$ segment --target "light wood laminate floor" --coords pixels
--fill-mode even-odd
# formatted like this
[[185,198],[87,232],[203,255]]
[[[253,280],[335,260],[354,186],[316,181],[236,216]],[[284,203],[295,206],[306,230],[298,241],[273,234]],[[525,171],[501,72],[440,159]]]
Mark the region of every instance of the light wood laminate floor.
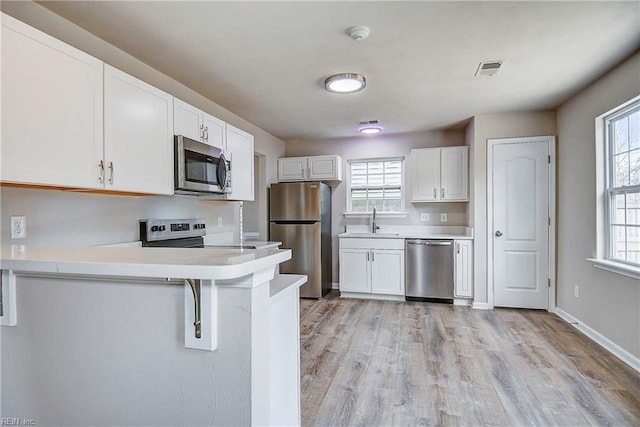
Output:
[[640,426],[640,375],[555,315],[544,311],[505,309],[485,311],[443,304],[340,299],[333,290],[326,299],[320,300],[301,300],[301,392],[303,425],[336,426],[489,425],[515,426],[538,425],[578,426],[589,425]]

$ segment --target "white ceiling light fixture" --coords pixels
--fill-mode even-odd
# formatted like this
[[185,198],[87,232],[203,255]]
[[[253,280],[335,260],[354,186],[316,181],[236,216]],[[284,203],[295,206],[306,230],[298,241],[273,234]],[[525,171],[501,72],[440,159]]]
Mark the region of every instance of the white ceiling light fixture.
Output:
[[325,79],[325,89],[330,92],[337,93],[351,93],[359,91],[366,87],[366,79],[363,75],[355,73],[340,73],[331,76]]
[[358,122],[358,130],[360,133],[368,135],[380,133],[384,129],[379,124],[378,120],[372,120],[366,121]]

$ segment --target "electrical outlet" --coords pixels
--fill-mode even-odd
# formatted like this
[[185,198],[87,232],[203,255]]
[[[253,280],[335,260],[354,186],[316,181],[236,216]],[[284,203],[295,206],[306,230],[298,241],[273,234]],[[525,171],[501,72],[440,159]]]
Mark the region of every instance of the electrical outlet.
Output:
[[26,216],[11,216],[11,239],[21,239],[26,238]]
[[430,214],[428,213],[420,213],[420,221],[426,222],[430,220]]
[[440,221],[443,222],[447,222],[448,220],[448,214],[446,213],[441,213],[440,216]]
[[577,284],[574,288],[574,292],[575,298],[579,298],[579,287]]
[[223,226],[223,219],[220,215],[218,218],[217,216],[217,226],[218,228],[222,228]]

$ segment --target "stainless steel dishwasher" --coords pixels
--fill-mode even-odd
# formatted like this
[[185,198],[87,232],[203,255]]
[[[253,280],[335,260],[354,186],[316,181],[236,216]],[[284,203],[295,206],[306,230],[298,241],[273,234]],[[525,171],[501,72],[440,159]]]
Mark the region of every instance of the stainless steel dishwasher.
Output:
[[405,243],[405,292],[406,300],[418,300],[451,303],[453,302],[454,284],[453,280],[454,274],[454,246],[452,240],[407,239]]

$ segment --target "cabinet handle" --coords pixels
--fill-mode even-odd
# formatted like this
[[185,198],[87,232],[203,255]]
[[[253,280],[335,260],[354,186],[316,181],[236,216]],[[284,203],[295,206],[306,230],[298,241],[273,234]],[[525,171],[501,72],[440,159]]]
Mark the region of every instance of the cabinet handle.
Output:
[[437,198],[437,190],[435,187],[433,190],[433,197],[436,198]]
[[442,197],[444,200],[445,196],[445,188],[442,188]]
[[367,251],[367,262],[371,261],[370,260],[370,251]]
[[200,138],[204,138],[204,125],[200,125]]
[[108,169],[109,167],[110,173],[109,180],[109,184],[113,185],[114,181],[114,166],[113,162],[109,162]]
[[100,160],[98,164],[99,171],[99,175],[98,178],[100,183],[104,183],[104,177],[105,173],[104,162],[103,160]]
[[310,178],[311,176],[311,169],[309,166],[307,169],[307,178]]
[[208,126],[206,127],[204,127],[204,137],[205,141],[208,141]]
[[371,261],[374,262],[375,260],[374,256],[374,252],[372,250],[371,253]]
[[460,244],[458,243],[456,243],[456,248],[458,255],[460,252]]

